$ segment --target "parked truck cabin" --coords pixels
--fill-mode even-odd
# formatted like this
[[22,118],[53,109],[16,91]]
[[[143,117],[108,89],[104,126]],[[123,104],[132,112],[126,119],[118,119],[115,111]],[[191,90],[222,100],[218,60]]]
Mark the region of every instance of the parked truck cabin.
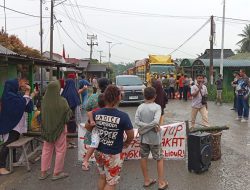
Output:
[[175,64],[172,59],[170,55],[149,55],[149,58],[145,58],[140,60],[137,60],[135,63],[135,67],[131,68],[128,69],[127,72],[128,75],[136,75],[140,77],[142,81],[149,83],[150,83],[152,77],[159,77],[163,74],[169,76],[171,72],[172,73],[176,74],[176,68]]

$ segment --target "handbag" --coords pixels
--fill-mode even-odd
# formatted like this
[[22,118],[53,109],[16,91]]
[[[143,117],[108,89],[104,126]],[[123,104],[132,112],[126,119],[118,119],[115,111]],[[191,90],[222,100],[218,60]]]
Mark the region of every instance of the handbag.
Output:
[[203,105],[207,105],[208,96],[206,95],[202,95],[201,90],[201,88],[199,91],[201,95],[202,98],[201,103]]
[[201,101],[202,105],[207,105],[207,99],[208,99],[207,95],[203,95],[205,96],[202,96],[202,100]]

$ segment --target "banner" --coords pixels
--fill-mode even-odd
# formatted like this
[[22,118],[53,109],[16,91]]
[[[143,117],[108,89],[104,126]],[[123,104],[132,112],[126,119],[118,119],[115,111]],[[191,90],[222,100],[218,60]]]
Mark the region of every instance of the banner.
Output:
[[[186,126],[184,122],[180,122],[178,123],[170,124],[162,126],[161,127],[162,143],[162,147],[164,159],[181,159],[185,158],[186,136]],[[126,158],[131,160],[136,159],[140,159],[140,139],[139,134],[137,129],[134,129],[135,137],[128,148],[122,151],[126,154]],[[81,126],[78,131],[78,160],[82,161],[87,152],[88,146],[89,145],[84,144],[86,129],[84,128],[84,124],[81,124]],[[93,162],[94,158],[94,155],[92,155],[91,159]],[[150,158],[152,158],[151,155]]]

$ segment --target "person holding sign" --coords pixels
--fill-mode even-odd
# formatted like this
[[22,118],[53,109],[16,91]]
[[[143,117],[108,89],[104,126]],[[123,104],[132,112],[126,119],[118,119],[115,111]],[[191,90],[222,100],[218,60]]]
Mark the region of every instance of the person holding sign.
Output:
[[164,164],[162,150],[161,142],[162,138],[161,137],[161,133],[159,124],[162,110],[160,105],[159,105],[154,102],[156,98],[156,92],[155,88],[151,87],[147,87],[144,91],[145,103],[141,104],[138,108],[135,115],[135,124],[139,127],[138,131],[140,135],[141,142],[140,147],[141,163],[141,167],[144,178],[144,183],[143,187],[148,187],[156,183],[156,180],[149,177],[147,169],[147,160],[151,151],[153,159],[157,160],[158,180],[158,189],[161,190],[168,188],[168,183],[164,179]]
[[[100,175],[98,182],[98,190],[114,190],[119,180],[122,167],[125,155],[122,151],[123,148],[127,148],[131,142],[134,138],[134,133],[132,124],[129,118],[128,114],[121,111],[116,108],[121,100],[121,93],[119,88],[113,85],[109,85],[106,89],[104,93],[104,97],[106,104],[105,108],[100,109],[93,114],[95,123],[98,130],[99,135],[100,139],[99,145],[95,152],[95,156],[96,162]],[[124,143],[123,139],[124,131],[127,137]]]

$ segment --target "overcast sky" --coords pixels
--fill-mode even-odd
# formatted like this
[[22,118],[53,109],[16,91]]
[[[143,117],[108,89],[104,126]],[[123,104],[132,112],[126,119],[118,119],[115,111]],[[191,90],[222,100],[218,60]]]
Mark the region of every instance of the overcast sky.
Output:
[[[111,50],[111,61],[116,63],[133,61],[139,59],[145,58],[150,54],[169,54],[186,40],[206,22],[211,15],[222,17],[223,4],[223,0],[122,0],[68,0],[65,2],[55,7],[55,15],[57,19],[63,21],[60,23],[72,39],[69,38],[58,23],[55,24],[54,33],[54,52],[62,54],[62,46],[65,45],[66,55],[78,58],[85,58],[89,57],[89,46],[86,45],[87,41],[87,34],[97,34],[97,41],[99,45],[94,47],[94,58],[100,59],[98,51],[102,50],[104,56],[103,61],[108,61],[108,45],[105,41],[112,41],[115,45]],[[7,18],[7,32],[10,34],[16,34],[27,45],[40,50],[39,33],[39,18],[31,17],[23,15],[6,10]],[[172,58],[194,58],[199,54],[209,47],[209,42],[210,24],[207,24],[203,29],[181,48],[172,54]],[[226,0],[226,17],[250,20],[250,0]],[[241,32],[247,22],[243,22],[227,20],[225,31],[225,48],[237,49],[236,43],[241,39],[237,35]],[[6,0],[6,7],[30,14],[39,16],[40,12],[40,0]],[[44,50],[49,50],[49,18],[43,18],[44,40]],[[215,48],[221,48],[221,36],[222,20],[215,17],[216,29],[216,39]],[[50,13],[50,0],[44,0],[43,9],[43,16],[48,17]],[[3,8],[0,8],[0,26],[4,26],[4,13]],[[56,0],[56,4],[62,1],[63,0]],[[180,17],[169,17],[166,15],[173,16],[182,16]],[[75,5],[79,4],[79,9]],[[0,5],[4,4],[1,0]],[[137,12],[133,15],[131,12]]]

